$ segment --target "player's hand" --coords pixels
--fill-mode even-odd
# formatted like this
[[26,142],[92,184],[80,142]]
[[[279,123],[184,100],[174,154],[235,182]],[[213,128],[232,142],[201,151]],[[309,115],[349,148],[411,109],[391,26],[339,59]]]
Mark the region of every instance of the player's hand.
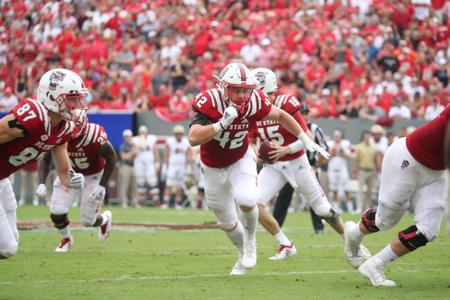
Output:
[[46,185],[41,183],[42,184],[39,184],[35,192],[36,195],[41,198],[45,197],[47,194]]
[[106,188],[100,185],[97,185],[93,190],[90,195],[90,199],[89,197],[90,202],[95,203],[102,203],[104,199],[106,194]]
[[306,150],[312,152],[316,152],[316,151],[327,160],[330,158],[330,154],[324,149],[322,148],[312,140],[309,137],[305,132],[301,132],[303,133],[300,133],[299,137],[303,142]]
[[84,185],[85,181],[84,176],[80,173],[76,173],[75,171],[71,170],[70,171],[70,179],[69,184],[70,188],[77,190],[80,190],[84,188]]
[[287,146],[283,146],[273,143],[272,146],[273,150],[269,152],[269,158],[274,162],[278,161],[280,158],[290,153],[290,148]]
[[220,122],[220,123],[223,128],[227,128],[230,124],[232,124],[234,120],[238,117],[238,113],[235,107],[233,106],[228,106],[225,110],[222,118]]

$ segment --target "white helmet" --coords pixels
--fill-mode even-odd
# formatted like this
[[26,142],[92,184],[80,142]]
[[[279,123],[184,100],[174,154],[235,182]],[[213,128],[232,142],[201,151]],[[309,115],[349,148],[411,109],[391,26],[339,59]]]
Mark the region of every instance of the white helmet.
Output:
[[87,108],[84,101],[88,93],[84,83],[80,76],[72,71],[65,69],[60,68],[56,69],[53,69],[47,72],[41,77],[37,91],[37,98],[49,111],[60,114],[63,119],[73,121],[79,125],[85,122],[85,117]]
[[[225,97],[234,103],[239,105],[243,104],[249,100],[253,90],[256,86],[256,83],[249,69],[244,65],[240,63],[230,63],[221,71],[219,79],[220,81],[220,87],[223,89]],[[241,88],[238,92],[233,88]]]
[[270,94],[276,92],[278,88],[276,74],[271,70],[267,68],[256,68],[251,71],[255,79],[256,83],[256,87],[260,90],[264,91],[266,94]]
[[184,134],[185,132],[185,130],[183,126],[181,125],[177,125],[173,127],[173,131],[172,131],[174,135],[179,134]]

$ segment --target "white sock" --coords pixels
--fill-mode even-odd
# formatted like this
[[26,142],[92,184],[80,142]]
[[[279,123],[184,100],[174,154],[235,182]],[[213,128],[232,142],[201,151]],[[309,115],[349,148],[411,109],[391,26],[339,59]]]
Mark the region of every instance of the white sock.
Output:
[[65,238],[69,238],[71,234],[70,227],[68,224],[65,228],[61,229],[59,229],[60,232],[64,239]]
[[255,240],[256,238],[256,229],[258,221],[258,209],[256,206],[252,211],[248,212],[246,212],[242,211],[242,224],[244,227],[247,237],[248,240]]
[[353,212],[354,210],[353,202],[350,200],[351,201],[347,201],[346,203],[348,211],[349,212]]
[[361,242],[364,236],[364,235],[361,231],[359,227],[360,223],[358,222],[355,227],[351,230],[350,234],[352,239],[356,241]]
[[280,245],[290,245],[291,243],[291,242],[283,232],[281,229],[277,234],[274,235],[274,236]]
[[235,246],[239,249],[243,249],[244,243],[244,229],[242,224],[239,220],[236,226],[232,231],[226,232],[225,232],[228,237]]
[[102,215],[102,222],[100,226],[101,226],[105,225],[108,221],[109,220],[108,216],[104,215],[106,214],[104,212]]
[[383,265],[385,265],[390,262],[398,258],[398,257],[393,251],[390,244],[388,244],[388,245],[375,255],[375,257],[378,257],[383,263]]

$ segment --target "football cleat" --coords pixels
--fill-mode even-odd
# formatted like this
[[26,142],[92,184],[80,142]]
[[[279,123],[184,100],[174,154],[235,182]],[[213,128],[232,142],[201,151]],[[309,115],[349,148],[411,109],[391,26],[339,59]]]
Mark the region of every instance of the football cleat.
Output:
[[69,251],[74,242],[73,236],[71,234],[70,237],[66,237],[61,240],[59,245],[56,247],[55,252],[61,253],[65,253]]
[[247,241],[247,239],[244,248],[244,254],[242,258],[242,265],[246,268],[252,268],[256,266],[257,260],[256,246],[256,242],[253,238],[253,240]]
[[353,240],[351,237],[351,232],[357,224],[352,221],[347,221],[344,226],[344,253],[347,260],[354,269],[358,269],[371,255],[369,250],[358,242]]
[[394,287],[396,286],[395,282],[386,278],[384,272],[384,267],[380,259],[376,257],[372,257],[364,262],[358,269],[360,274],[364,277],[370,280],[372,285],[378,287]]
[[246,273],[246,268],[243,266],[242,261],[243,255],[240,250],[240,252],[238,258],[238,259],[232,269],[230,273],[230,275],[234,276],[239,275],[245,275]]
[[296,248],[292,241],[290,245],[284,245],[280,244],[276,252],[275,256],[270,257],[269,260],[282,260],[286,259],[291,256],[295,255],[297,252]]
[[103,213],[103,217],[107,217],[108,218],[107,222],[99,227],[99,231],[98,236],[100,240],[106,240],[108,237],[112,229],[112,212],[108,210]]

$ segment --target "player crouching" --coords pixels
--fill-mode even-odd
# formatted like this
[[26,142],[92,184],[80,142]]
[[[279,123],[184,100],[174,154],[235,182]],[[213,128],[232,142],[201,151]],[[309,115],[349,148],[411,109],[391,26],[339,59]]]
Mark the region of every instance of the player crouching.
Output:
[[[98,213],[105,196],[107,183],[114,169],[117,159],[116,154],[112,146],[108,140],[107,135],[103,128],[97,124],[87,123],[68,143],[68,152],[70,159],[75,171],[84,175],[85,181],[85,187],[81,194],[80,213],[81,224],[86,227],[99,227],[99,231],[98,236],[100,240],[104,240],[108,238],[112,227],[112,215],[111,211],[106,211],[101,214]],[[59,178],[54,181],[54,190],[51,198],[50,211],[50,217],[55,226],[60,232],[62,236],[61,242],[55,250],[57,252],[67,252],[73,243],[73,237],[70,230],[68,214],[69,210],[76,198],[79,194],[63,186]],[[39,165],[40,183],[36,192],[40,197],[45,196],[46,192],[44,184],[50,170],[51,156],[47,153]]]

